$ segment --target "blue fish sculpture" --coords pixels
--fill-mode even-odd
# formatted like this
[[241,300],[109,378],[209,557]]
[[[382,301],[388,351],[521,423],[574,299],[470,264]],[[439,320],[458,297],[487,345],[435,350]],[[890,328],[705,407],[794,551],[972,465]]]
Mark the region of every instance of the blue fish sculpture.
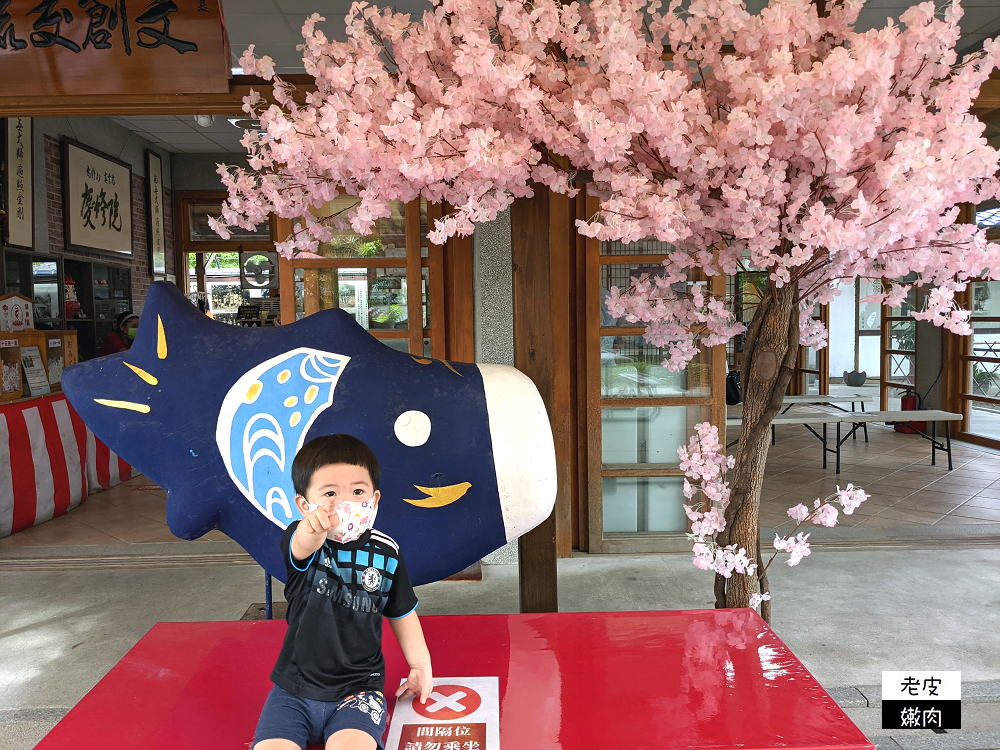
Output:
[[542,399],[531,381],[515,368],[498,365],[454,363],[411,356],[380,343],[343,310],[326,310],[280,328],[244,328],[218,323],[203,315],[172,285],[160,281],[151,286],[134,344],[128,351],[74,365],[65,371],[62,383],[65,394],[92,431],[114,451],[168,492],[167,517],[172,534],[192,540],[217,527],[236,541],[276,578],[286,578],[278,544],[284,527],[301,516],[294,503],[291,468],[297,449],[314,436],[343,432],[357,436],[373,449],[382,467],[381,498],[375,526],[398,541],[415,584],[431,582],[453,574],[538,525],[552,511],[556,494],[555,453],[551,430]]

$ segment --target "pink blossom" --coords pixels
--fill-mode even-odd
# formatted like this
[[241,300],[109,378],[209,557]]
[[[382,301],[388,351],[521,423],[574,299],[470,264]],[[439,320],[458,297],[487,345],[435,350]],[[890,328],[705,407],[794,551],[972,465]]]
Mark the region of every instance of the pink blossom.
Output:
[[801,523],[809,516],[810,512],[806,506],[802,504],[799,504],[787,510],[787,515],[797,522]]
[[838,510],[833,506],[829,504],[825,504],[813,515],[812,521],[814,524],[831,527],[835,526],[838,521]]
[[783,538],[776,536],[773,544],[776,550],[789,552],[791,557],[786,561],[789,566],[795,566],[805,557],[811,553],[808,541],[809,534],[804,534],[800,533],[793,537]]
[[866,500],[871,496],[860,488],[855,488],[850,482],[843,491],[838,485],[837,490],[837,499],[843,507],[845,514],[849,515]]

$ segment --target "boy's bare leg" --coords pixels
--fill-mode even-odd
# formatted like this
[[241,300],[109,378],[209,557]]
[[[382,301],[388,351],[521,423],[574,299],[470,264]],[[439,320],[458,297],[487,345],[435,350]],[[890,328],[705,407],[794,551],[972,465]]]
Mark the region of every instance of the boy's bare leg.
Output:
[[260,742],[254,745],[253,750],[304,750],[292,741],[285,739],[268,739]]
[[375,750],[377,745],[374,739],[367,733],[363,731],[355,729],[342,729],[331,735],[326,745],[326,750]]

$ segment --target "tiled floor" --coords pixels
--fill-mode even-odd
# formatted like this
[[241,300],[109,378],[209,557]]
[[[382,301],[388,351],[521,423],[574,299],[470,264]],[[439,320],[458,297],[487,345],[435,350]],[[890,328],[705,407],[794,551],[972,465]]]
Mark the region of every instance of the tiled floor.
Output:
[[815,498],[824,498],[849,482],[864,489],[872,496],[851,515],[839,514],[840,525],[856,527],[895,526],[932,526],[1000,523],[1000,454],[965,443],[953,443],[954,471],[947,471],[947,455],[938,451],[936,466],[930,464],[930,443],[918,436],[898,433],[882,425],[870,425],[868,444],[860,437],[843,444],[841,475],[836,475],[831,454],[827,470],[823,470],[820,441],[800,426],[778,426],[777,443],[769,450],[761,507],[761,525],[766,528],[786,528],[794,524],[786,514],[788,508],[801,502],[811,506]]
[[[937,466],[930,466],[930,444],[918,436],[899,434],[884,426],[870,425],[867,445],[862,439],[847,441],[843,447],[841,475],[835,475],[832,459],[824,471],[819,441],[800,426],[782,426],[777,429],[778,442],[769,450],[760,517],[762,528],[789,528],[793,523],[786,514],[788,508],[801,502],[810,505],[817,498],[823,498],[850,482],[867,490],[872,496],[852,515],[840,515],[841,527],[916,526],[1000,523],[1000,454],[966,444],[955,444],[953,451],[955,471],[948,472],[946,455],[939,453]],[[166,526],[166,494],[141,475],[106,492],[94,494],[86,502],[65,515],[0,540],[0,550],[41,546],[127,544],[180,541]],[[208,541],[228,540],[223,533],[214,530],[200,539]]]
[[[113,545],[181,541],[170,532],[166,522],[166,493],[143,476],[138,476],[107,491],[93,494],[82,504],[64,515],[0,540],[0,550],[18,547],[76,545]],[[200,539],[208,541],[227,540],[228,536],[218,531],[211,531]]]

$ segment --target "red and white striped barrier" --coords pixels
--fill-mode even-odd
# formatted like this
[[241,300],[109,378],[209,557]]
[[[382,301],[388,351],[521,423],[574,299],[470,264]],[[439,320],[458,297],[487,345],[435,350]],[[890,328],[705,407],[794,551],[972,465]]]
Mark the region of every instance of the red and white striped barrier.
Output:
[[0,538],[30,527],[65,513],[85,500],[90,492],[108,489],[133,475],[133,468],[96,439],[62,394],[0,406]]

